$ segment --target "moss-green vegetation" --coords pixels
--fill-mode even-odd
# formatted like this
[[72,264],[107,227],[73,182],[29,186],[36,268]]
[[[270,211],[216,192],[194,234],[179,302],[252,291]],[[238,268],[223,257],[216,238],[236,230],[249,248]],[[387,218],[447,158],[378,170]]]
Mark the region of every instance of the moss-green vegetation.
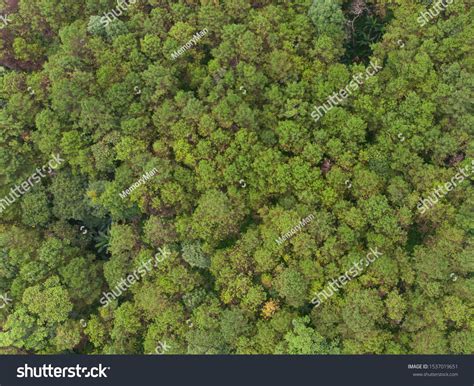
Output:
[[[474,353],[474,253],[474,193],[471,175],[422,214],[417,203],[474,160],[472,100],[474,15],[471,0],[457,0],[422,28],[417,19],[429,2],[390,0],[181,0],[139,0],[109,24],[100,22],[104,14],[118,8],[114,0],[0,0],[9,21],[0,33],[0,199],[58,153],[66,161],[2,211],[0,223],[0,295],[7,294],[13,301],[0,309],[0,353],[153,353],[166,342],[168,353],[210,354],[229,353],[269,354],[350,353]],[[372,246],[384,254],[317,308],[310,303],[314,295],[365,255]],[[363,73],[370,60],[377,60],[383,68],[315,123],[310,113],[333,93],[347,86],[355,74]],[[105,307],[99,303],[103,292],[110,291],[157,254],[164,247],[171,253]],[[204,28],[209,31],[174,60],[171,55]],[[158,172],[123,198],[119,195],[155,167]],[[281,244],[275,241],[313,213],[314,218]]]

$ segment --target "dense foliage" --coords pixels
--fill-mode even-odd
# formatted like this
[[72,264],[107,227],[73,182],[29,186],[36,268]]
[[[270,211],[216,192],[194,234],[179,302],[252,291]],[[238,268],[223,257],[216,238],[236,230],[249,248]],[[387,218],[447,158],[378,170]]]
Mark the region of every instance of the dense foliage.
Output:
[[[166,353],[211,354],[474,353],[474,189],[472,175],[423,214],[416,205],[474,159],[473,76],[474,11],[471,0],[456,0],[423,26],[416,19],[435,2],[394,0],[139,0],[126,6],[112,22],[104,23],[102,17],[119,6],[112,0],[0,0],[1,14],[8,14],[8,24],[0,26],[0,197],[4,197],[58,153],[65,161],[2,211],[0,226],[0,294],[11,298],[0,310],[0,353],[154,353],[166,343]],[[317,308],[310,299],[375,246],[384,254]],[[358,90],[315,122],[309,113],[333,93],[343,88],[374,59],[383,69],[362,84]],[[139,268],[137,280],[104,306],[98,300]],[[315,217],[282,243],[274,241],[312,213]],[[206,28],[207,32],[175,59],[170,56]],[[141,177],[155,167],[158,173],[146,180]],[[125,197],[119,195],[142,178]]]

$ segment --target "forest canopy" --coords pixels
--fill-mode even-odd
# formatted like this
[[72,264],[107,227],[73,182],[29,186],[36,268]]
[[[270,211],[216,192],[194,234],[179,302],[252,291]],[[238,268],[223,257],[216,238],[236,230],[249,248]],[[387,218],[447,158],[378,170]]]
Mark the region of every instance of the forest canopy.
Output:
[[472,1],[339,0],[0,0],[0,354],[474,354],[474,213],[473,68],[474,12]]

